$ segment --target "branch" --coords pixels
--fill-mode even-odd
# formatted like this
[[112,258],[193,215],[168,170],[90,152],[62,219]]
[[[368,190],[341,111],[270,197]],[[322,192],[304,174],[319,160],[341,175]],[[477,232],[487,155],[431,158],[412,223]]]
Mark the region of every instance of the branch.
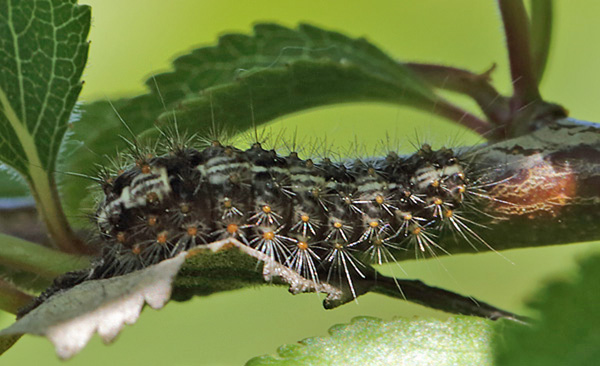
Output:
[[512,109],[516,110],[534,101],[541,99],[538,89],[538,80],[534,71],[533,66],[530,42],[529,20],[524,6],[522,0],[498,0],[500,10],[504,26],[508,51],[514,93],[511,105]]
[[418,280],[395,279],[390,277],[379,275],[373,283],[371,291],[392,297],[409,301],[435,309],[456,314],[475,316],[495,320],[502,318],[520,322],[525,322],[526,318],[520,316],[497,308],[484,302],[446,290],[440,288],[429,286]]
[[431,64],[409,63],[404,65],[409,68],[427,82],[437,88],[449,90],[470,96],[478,104],[482,111],[488,118],[492,122],[498,125],[504,125],[510,116],[509,103],[508,98],[501,95],[490,83],[490,75],[495,68],[495,65],[485,72],[480,74],[476,74],[467,70],[439,65]]
[[495,126],[488,122],[483,120],[467,111],[466,111],[455,105],[441,99],[438,103],[433,106],[432,112],[455,122],[458,124],[470,129],[475,132],[484,137],[488,137],[495,129]]
[[[466,189],[466,197],[471,196],[472,209],[458,214],[467,218],[461,221],[477,235],[454,235],[450,232],[442,232],[436,239],[437,244],[452,254],[481,252],[491,250],[498,251],[600,240],[600,232],[596,224],[600,221],[600,124],[564,119],[520,137],[474,148],[461,158],[468,162],[467,179],[474,184]],[[414,259],[415,254],[410,251],[399,251],[394,253],[398,260]],[[449,254],[437,249],[436,255]],[[460,226],[463,233],[467,230]]]
[[553,0],[531,0],[531,37],[533,68],[535,72],[538,84],[541,82],[547,63],[551,43],[553,16]]

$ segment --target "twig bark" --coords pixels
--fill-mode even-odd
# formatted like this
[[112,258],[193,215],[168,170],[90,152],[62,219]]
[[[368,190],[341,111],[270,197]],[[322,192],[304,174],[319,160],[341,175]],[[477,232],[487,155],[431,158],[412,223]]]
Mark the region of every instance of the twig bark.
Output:
[[498,0],[500,11],[504,26],[513,86],[514,94],[511,100],[511,106],[513,110],[517,110],[530,103],[541,99],[538,88],[538,80],[533,68],[530,41],[529,20],[522,0]]
[[510,117],[509,100],[507,97],[503,96],[494,88],[490,82],[490,75],[494,69],[495,65],[483,73],[477,74],[470,71],[453,67],[432,64],[408,63],[403,65],[408,67],[423,79],[436,88],[448,90],[464,94],[472,98],[479,106],[482,111],[488,118],[492,122],[497,125],[502,125],[506,123]]

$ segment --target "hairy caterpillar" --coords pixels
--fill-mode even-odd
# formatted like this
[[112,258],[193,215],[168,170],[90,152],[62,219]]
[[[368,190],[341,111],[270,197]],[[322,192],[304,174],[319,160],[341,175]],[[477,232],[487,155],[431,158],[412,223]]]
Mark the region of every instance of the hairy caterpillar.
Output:
[[472,246],[475,241],[488,245],[474,229],[479,225],[470,218],[478,213],[481,198],[490,199],[483,189],[494,184],[483,184],[465,152],[459,154],[448,148],[434,150],[425,143],[412,155],[400,156],[393,151],[382,157],[334,162],[326,158],[321,161],[303,160],[295,152],[282,156],[255,143],[246,151],[214,141],[203,149],[195,149],[174,130],[173,134],[164,134],[168,146],[166,154],[155,156],[132,142],[132,163],[112,171],[104,168],[101,179],[103,195],[93,217],[102,245],[102,256],[91,270],[72,273],[61,278],[38,299],[38,304],[57,291],[71,287],[83,281],[118,276],[152,265],[201,244],[232,238],[263,253],[271,259],[291,269],[310,281],[327,283],[358,296],[354,282],[365,278],[366,265],[397,262],[397,254],[413,250],[416,256],[435,256],[438,251],[448,252],[446,237],[458,235]]

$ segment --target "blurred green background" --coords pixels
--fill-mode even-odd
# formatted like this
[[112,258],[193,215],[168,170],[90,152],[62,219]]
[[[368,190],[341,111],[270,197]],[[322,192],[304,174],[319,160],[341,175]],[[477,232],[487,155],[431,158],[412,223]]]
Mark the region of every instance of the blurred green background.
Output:
[[[134,95],[143,91],[143,81],[154,72],[168,70],[171,59],[198,46],[213,44],[219,34],[232,31],[248,33],[252,24],[261,21],[275,21],[291,27],[303,21],[356,36],[364,36],[398,59],[452,65],[482,72],[495,63],[499,66],[493,76],[502,93],[510,90],[499,16],[493,1],[454,0],[389,1],[307,0],[270,1],[118,0],[87,0],[93,10],[90,57],[84,76],[83,102]],[[274,352],[279,345],[295,342],[305,337],[325,335],[331,325],[348,322],[354,316],[369,315],[383,318],[425,316],[444,318],[445,314],[377,295],[367,295],[338,309],[327,311],[321,308],[321,297],[313,294],[291,296],[285,289],[265,286],[200,298],[182,304],[172,303],[161,311],[145,310],[137,324],[126,328],[113,345],[106,347],[95,337],[87,348],[66,365],[224,365],[241,364],[254,356]],[[512,311],[525,312],[523,301],[546,280],[572,272],[576,258],[591,253],[594,244],[584,244],[563,247],[503,252],[507,259],[492,253],[402,263],[402,269],[392,266],[382,270],[404,277],[415,278],[469,295]],[[289,136],[297,130],[300,137],[324,137],[342,151],[355,139],[373,149],[387,134],[408,153],[417,139],[438,145],[453,141],[468,145],[480,141],[477,137],[429,114],[390,106],[367,104],[319,109],[284,118],[272,125],[273,133],[283,127]],[[599,121],[600,111],[595,86],[600,84],[600,73],[596,71],[600,48],[594,41],[600,34],[600,28],[594,15],[600,13],[600,2],[557,2],[554,42],[542,90],[545,99],[561,102],[576,118]],[[49,341],[28,335],[3,356],[0,363],[8,365],[60,365]],[[5,313],[0,319],[3,327],[11,323],[11,317]],[[470,102],[457,97],[459,103],[471,107]]]

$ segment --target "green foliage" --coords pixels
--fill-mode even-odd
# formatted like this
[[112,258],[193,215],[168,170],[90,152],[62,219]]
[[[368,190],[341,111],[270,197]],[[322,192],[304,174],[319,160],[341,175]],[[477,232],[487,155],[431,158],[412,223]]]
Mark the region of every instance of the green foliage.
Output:
[[36,201],[38,210],[44,221],[55,246],[66,251],[75,252],[80,248],[80,242],[73,234],[63,213],[55,183],[54,174],[57,158],[70,116],[82,86],[79,80],[87,59],[88,44],[86,40],[90,23],[90,8],[77,5],[75,1],[40,0],[33,2],[21,1],[17,2],[5,1],[0,2],[0,160],[13,168],[25,178]]
[[[101,101],[83,106],[81,119],[73,126],[73,135],[61,157],[59,153],[69,118],[81,88],[80,77],[87,58],[87,36],[90,20],[89,8],[76,5],[74,0],[0,1],[0,159],[24,176],[40,199],[40,209],[46,217],[52,217],[52,207],[60,205],[54,192],[54,171],[61,161],[60,170],[92,173],[94,164],[126,147],[118,135],[127,135],[121,119],[129,125],[136,136],[155,137],[154,123],[164,127],[176,120],[181,130],[208,135],[230,130],[241,132],[284,115],[328,104],[369,101],[407,105],[431,111],[434,104],[441,108],[445,105],[427,84],[413,74],[411,70],[363,39],[356,39],[307,25],[292,29],[272,24],[257,24],[252,36],[233,34],[222,36],[217,46],[198,49],[175,60],[173,71],[153,77],[147,83],[150,92],[138,97],[111,102]],[[596,280],[600,275],[600,258],[584,262],[578,283],[550,285],[532,305],[541,313],[541,320],[532,327],[510,324],[494,328],[489,321],[458,316],[447,321],[401,319],[386,321],[370,318],[357,318],[351,324],[332,328],[328,337],[306,339],[299,344],[280,347],[277,356],[263,356],[250,361],[249,365],[341,364],[464,365],[492,365],[492,348],[496,346],[496,365],[568,365],[593,364],[599,356],[600,326],[594,305],[600,292]],[[183,301],[195,293],[204,295],[265,282],[254,261],[240,253],[220,253],[187,261],[175,283],[174,297]],[[0,272],[19,285],[32,284],[32,274],[45,284],[50,276],[82,266],[70,256],[40,248],[0,235],[3,245],[0,251]],[[65,177],[64,196],[70,212],[76,213],[89,204],[86,186],[77,178]],[[0,197],[23,195],[26,191],[13,183],[3,172],[0,176]],[[540,78],[544,67],[549,45],[541,44],[538,58]],[[0,352],[10,347],[18,338],[0,339]],[[543,30],[551,26],[547,23],[536,37],[544,38]],[[16,267],[22,270],[10,273]]]
[[425,365],[448,366],[453,365],[470,366],[481,366],[492,365],[492,355],[490,342],[493,332],[492,321],[460,316],[443,321],[435,320],[418,320],[400,319],[385,321],[374,318],[356,318],[348,325],[333,326],[329,331],[331,336],[305,339],[298,344],[281,346],[278,350],[278,356],[262,356],[249,361],[246,366],[289,365],[390,365],[418,366]]
[[[283,115],[328,104],[368,101],[375,101],[410,105],[430,110],[439,99],[430,88],[401,63],[397,62],[364,39],[353,39],[336,32],[328,31],[304,24],[296,30],[273,24],[259,24],[254,27],[254,35],[228,34],[221,37],[217,46],[200,48],[175,60],[173,72],[156,75],[146,82],[151,92],[134,98],[111,102],[101,101],[85,106],[81,120],[74,125],[73,140],[81,143],[72,145],[79,150],[66,163],[65,170],[92,173],[90,167],[99,162],[107,164],[99,158],[103,155],[113,156],[117,150],[123,150],[125,146],[118,134],[131,138],[118,116],[137,134],[156,136],[157,131],[152,122],[158,119],[159,125],[170,125],[175,118],[181,131],[207,136],[218,137],[219,133],[240,133]],[[65,177],[65,200],[68,212],[80,212],[82,200],[87,193],[79,178]]]
[[10,172],[7,170],[0,170],[0,197],[4,198],[9,197],[19,197],[28,196],[29,192],[26,186],[20,181]]
[[0,117],[0,159],[14,168],[29,180],[34,179],[32,170],[43,169],[46,174],[53,173],[58,153],[71,112],[81,89],[80,75],[86,62],[88,46],[86,41],[90,20],[90,8],[78,6],[75,1],[48,1],[26,2],[0,1]]
[[528,325],[505,320],[495,322],[469,317],[454,317],[444,322],[435,320],[403,319],[388,321],[371,318],[355,318],[351,324],[332,327],[329,337],[309,338],[292,345],[285,345],[279,348],[276,356],[260,356],[249,361],[247,366],[284,365],[334,365],[357,364],[382,365],[436,365],[557,366],[594,365],[600,357],[600,317],[597,310],[600,293],[600,255],[582,261],[576,279],[549,283],[529,304],[536,312],[536,316]]
[[597,364],[600,357],[600,316],[597,305],[600,301],[600,256],[596,255],[581,262],[578,276],[572,281],[553,282],[537,294],[530,302],[530,306],[539,312],[539,320],[535,321],[532,326],[520,326],[508,323],[504,324],[506,329],[495,337],[495,357],[497,366],[568,366]]

